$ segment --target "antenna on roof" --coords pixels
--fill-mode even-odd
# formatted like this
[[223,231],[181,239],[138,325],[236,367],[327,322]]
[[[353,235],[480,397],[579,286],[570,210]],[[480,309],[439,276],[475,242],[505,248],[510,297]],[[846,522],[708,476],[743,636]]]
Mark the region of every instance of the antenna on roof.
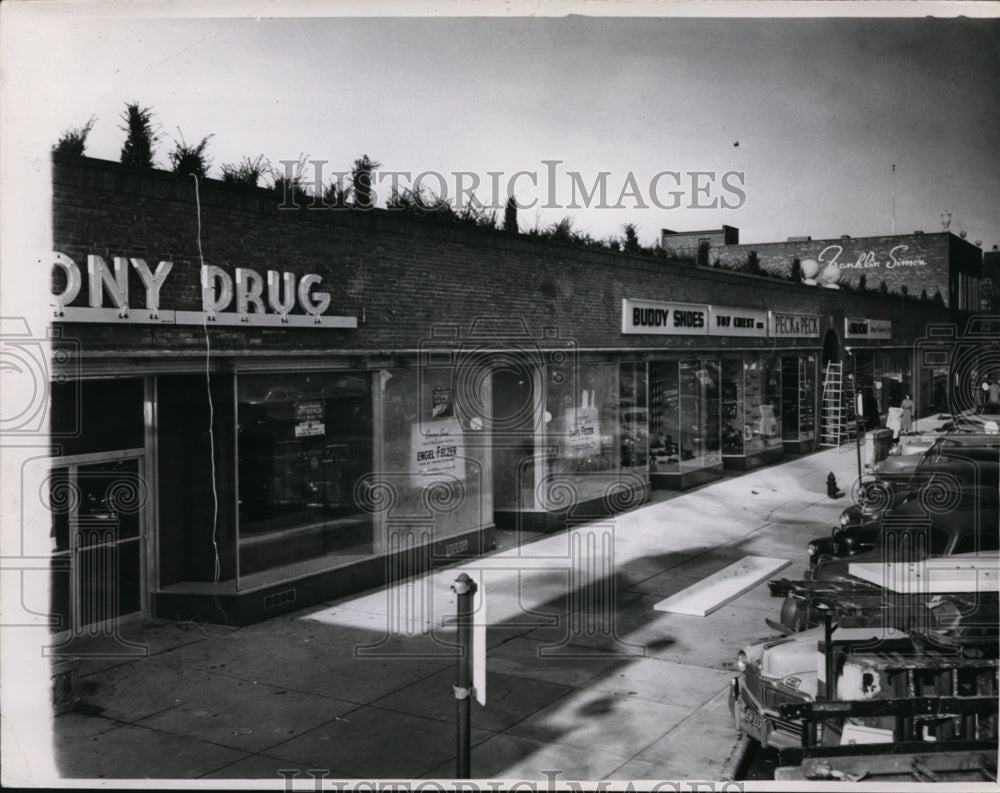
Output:
[[892,165],[892,221],[891,232],[893,236],[895,233],[895,175],[896,167],[894,163]]

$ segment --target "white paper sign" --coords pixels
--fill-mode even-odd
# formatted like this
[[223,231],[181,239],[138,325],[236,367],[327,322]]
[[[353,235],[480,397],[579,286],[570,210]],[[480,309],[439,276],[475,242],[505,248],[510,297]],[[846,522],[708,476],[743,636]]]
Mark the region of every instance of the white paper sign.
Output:
[[422,475],[431,475],[446,473],[461,479],[465,477],[464,462],[464,435],[459,421],[455,418],[419,422],[412,425],[411,440],[411,473]]
[[567,454],[574,456],[585,456],[589,454],[597,454],[600,449],[600,438],[599,415],[597,408],[588,407],[576,409],[572,408],[565,410],[565,438]]
[[301,437],[320,436],[325,435],[325,424],[314,421],[301,422],[295,426],[295,437]]
[[483,707],[486,703],[486,631],[487,627],[485,594],[483,581],[480,580],[473,598],[473,612],[474,616],[472,650],[472,664],[473,668],[472,683],[475,693],[476,701]]

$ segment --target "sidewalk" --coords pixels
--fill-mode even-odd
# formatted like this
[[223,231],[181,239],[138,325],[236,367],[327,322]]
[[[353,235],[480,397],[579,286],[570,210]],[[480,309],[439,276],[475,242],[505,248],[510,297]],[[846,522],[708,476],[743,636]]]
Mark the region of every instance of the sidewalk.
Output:
[[[827,450],[721,481],[609,518],[408,581],[243,628],[158,621],[124,631],[127,639],[149,645],[149,658],[83,661],[78,678],[79,709],[54,719],[56,761],[64,778],[251,779],[275,788],[295,769],[307,781],[310,769],[329,778],[452,778],[455,774],[454,630],[445,623],[456,611],[450,585],[463,570],[486,588],[488,632],[486,708],[472,704],[472,774],[474,778],[575,779],[717,779],[737,740],[726,701],[735,653],[746,643],[771,633],[763,621],[779,608],[764,583],[705,618],[655,612],[653,604],[749,554],[792,560],[782,575],[797,575],[806,565],[806,541],[828,533],[850,498],[830,500],[825,481],[831,470],[846,493],[857,475],[854,447]],[[613,542],[613,555],[601,553],[602,542]]]

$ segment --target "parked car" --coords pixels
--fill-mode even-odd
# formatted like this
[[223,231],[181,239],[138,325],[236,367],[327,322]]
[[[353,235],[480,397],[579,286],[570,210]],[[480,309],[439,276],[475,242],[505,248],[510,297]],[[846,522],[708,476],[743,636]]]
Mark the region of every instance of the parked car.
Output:
[[931,464],[954,458],[969,459],[1000,460],[1000,434],[991,434],[979,432],[954,432],[938,437],[924,453],[891,456],[874,464],[872,468],[872,476],[875,480],[893,484],[908,483],[914,473],[923,465]]
[[[850,575],[839,579],[788,581],[772,588],[772,594],[785,594],[779,620],[765,619],[766,624],[782,635],[790,635],[822,624],[826,615],[835,623],[845,627],[906,626],[931,626],[955,640],[970,640],[983,635],[995,637],[1000,619],[1000,595],[996,591],[949,594],[946,599],[929,596],[925,603],[922,595],[887,597],[884,588],[876,584]],[[980,551],[973,554],[959,554],[948,557],[936,557],[937,562],[953,558],[957,564],[968,565],[972,560],[995,570],[1000,562],[1000,555],[995,551]],[[925,605],[929,611],[920,611]]]
[[[850,564],[858,562],[879,562],[887,560],[912,561],[930,557],[991,553],[1000,549],[1000,531],[998,527],[998,500],[994,489],[991,502],[984,501],[981,493],[973,496],[965,492],[956,508],[942,515],[928,513],[924,504],[915,501],[898,509],[887,533],[884,528],[872,540],[850,534],[836,555],[826,555],[804,573],[804,581],[818,582],[821,588],[833,582],[845,582],[854,588],[859,580],[849,574]],[[811,600],[794,592],[794,580],[779,579],[768,583],[773,596],[784,596],[778,621],[765,620],[772,628],[785,632],[799,631],[819,623],[823,616],[815,610]]]
[[885,477],[878,470],[875,477],[862,481],[857,498],[857,502],[844,510],[833,533],[846,529],[875,523],[883,512],[903,502],[938,472],[957,477],[959,481],[975,482],[977,476],[989,482],[992,469],[989,465],[982,467],[978,463],[1000,463],[1000,436],[969,435],[964,437],[952,436],[940,438],[928,452],[921,456],[918,464],[907,474],[895,474]]
[[[789,748],[801,746],[802,731],[800,722],[780,718],[779,707],[784,704],[815,701],[818,688],[817,647],[824,634],[824,627],[820,626],[791,636],[766,639],[751,643],[738,652],[736,661],[737,675],[730,681],[729,706],[736,730],[759,742],[762,747]],[[837,641],[853,640],[860,643],[905,639],[907,635],[891,629],[871,628],[837,630]]]
[[[906,493],[899,504],[884,512],[878,519],[837,530],[831,537],[815,539],[809,543],[810,570],[814,573],[818,566],[830,560],[868,550],[876,544],[883,528],[887,523],[897,529],[909,522],[916,527],[926,526],[958,530],[963,526],[976,524],[981,519],[988,527],[990,518],[996,516],[1000,481],[1000,466],[993,465],[986,469],[974,485],[947,472],[941,472],[917,489]],[[995,533],[998,527],[995,521],[992,526]]]
[[940,436],[940,432],[925,433],[904,435],[906,434],[901,434],[897,442],[890,450],[889,454],[893,456],[921,455],[927,451]]
[[1000,403],[992,402],[973,409],[964,411],[954,416],[942,425],[941,429],[946,432],[964,431],[996,433],[1000,432]]
[[883,518],[892,515],[920,517],[926,512],[939,520],[952,509],[972,509],[977,502],[984,508],[995,508],[997,501],[997,489],[1000,484],[1000,465],[980,464],[973,467],[958,465],[951,461],[934,467],[934,471],[920,486],[910,490],[886,491],[879,500],[873,499],[860,506],[856,505],[844,511],[841,516],[840,525],[834,528],[831,536],[811,540],[807,547],[810,568],[826,558],[845,555],[867,541],[873,545],[880,531]]
[[928,516],[932,525],[939,522],[960,521],[981,511],[983,520],[988,520],[989,516],[996,514],[998,499],[997,485],[962,485],[956,489],[941,490],[940,503],[950,505],[946,514],[934,514],[927,502],[936,497],[925,495],[931,490],[936,490],[935,483],[930,482],[927,490],[916,491],[902,504],[873,523],[843,530],[833,537],[833,548],[817,555],[817,564],[826,558],[850,556],[874,548],[887,521],[900,522],[913,518],[918,520]]
[[[888,612],[888,620],[861,625],[831,624],[831,643],[825,643],[826,625],[810,628],[790,636],[764,639],[745,646],[736,656],[736,673],[730,684],[729,705],[736,731],[759,741],[762,747],[795,748],[802,746],[802,722],[781,710],[823,698],[843,703],[836,721],[824,720],[819,742],[826,747],[853,743],[847,733],[878,732],[898,740],[897,723],[891,718],[870,715],[873,709],[864,707],[866,699],[894,700],[923,697],[975,697],[985,692],[996,692],[997,596],[965,588],[953,593],[909,596],[908,607]],[[911,726],[909,731],[932,743],[977,737],[996,742],[995,701],[986,703],[986,718],[977,723],[958,724],[953,717],[930,719]],[[878,604],[894,601],[881,587],[869,585]],[[992,556],[985,564],[994,568],[998,557]]]

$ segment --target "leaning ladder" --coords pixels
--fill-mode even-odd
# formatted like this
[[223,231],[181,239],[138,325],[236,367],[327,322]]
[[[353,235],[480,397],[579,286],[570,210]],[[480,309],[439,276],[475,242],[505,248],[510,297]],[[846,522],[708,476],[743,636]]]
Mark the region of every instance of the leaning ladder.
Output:
[[825,371],[822,400],[821,446],[839,446],[852,440],[855,435],[854,419],[855,415],[855,392],[853,378],[843,379],[843,364],[839,362],[829,362]]

